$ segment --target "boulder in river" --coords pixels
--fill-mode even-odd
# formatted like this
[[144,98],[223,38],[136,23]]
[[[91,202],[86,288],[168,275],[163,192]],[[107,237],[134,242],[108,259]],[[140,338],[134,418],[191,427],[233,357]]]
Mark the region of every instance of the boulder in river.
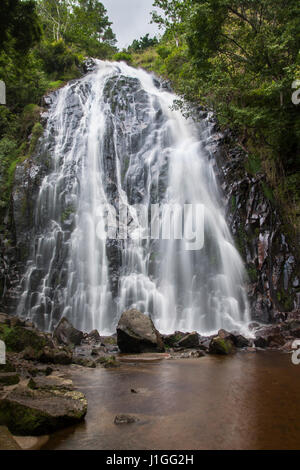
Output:
[[99,333],[97,329],[93,329],[87,336],[88,340],[93,343],[101,343],[101,338]]
[[58,324],[55,329],[53,333],[53,337],[57,340],[59,344],[62,344],[68,346],[75,346],[80,345],[84,337],[83,332],[74,328],[67,318],[63,317]]
[[117,343],[121,352],[126,353],[160,352],[164,352],[164,346],[161,335],[156,329],[150,317],[142,313],[135,309],[131,309],[123,313],[119,321],[117,328]]
[[59,389],[58,388],[45,390],[39,388],[34,390],[20,384],[18,387],[2,396],[0,400],[0,424],[6,425],[12,434],[21,435],[29,435],[33,436],[44,435],[50,433],[67,426],[73,425],[83,420],[87,411],[87,400],[82,392]]
[[224,338],[219,336],[215,336],[217,337],[212,338],[209,345],[209,353],[212,354],[227,355],[233,353],[235,350],[234,344],[230,338]]
[[199,347],[199,336],[197,332],[193,332],[186,335],[177,342],[177,346],[180,347],[182,347],[188,349],[192,348],[191,349]]

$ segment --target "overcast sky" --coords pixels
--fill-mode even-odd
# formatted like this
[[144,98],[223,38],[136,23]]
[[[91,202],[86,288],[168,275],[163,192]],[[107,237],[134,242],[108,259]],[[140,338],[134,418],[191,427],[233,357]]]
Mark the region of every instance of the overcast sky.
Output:
[[150,24],[151,17],[150,13],[153,9],[152,5],[154,0],[101,0],[107,10],[109,18],[113,23],[112,28],[117,37],[119,47],[122,48],[131,44],[134,39],[138,39],[148,33],[152,36],[158,33],[158,29],[156,25]]

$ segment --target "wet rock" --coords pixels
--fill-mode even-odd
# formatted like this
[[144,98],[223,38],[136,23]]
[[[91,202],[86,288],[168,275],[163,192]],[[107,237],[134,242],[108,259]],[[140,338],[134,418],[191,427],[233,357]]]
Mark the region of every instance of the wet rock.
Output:
[[23,354],[23,358],[27,360],[40,362],[48,364],[46,363],[60,364],[67,365],[72,363],[72,359],[73,355],[71,351],[66,348],[61,347],[57,348],[51,348],[47,346],[40,350],[34,350],[33,348],[29,347],[26,348]]
[[177,342],[177,344],[179,347],[190,348],[197,348],[199,345],[199,336],[197,332],[193,332],[185,336]]
[[181,331],[176,331],[175,333],[167,335],[162,335],[162,337],[164,344],[168,347],[172,347],[178,343],[185,335],[186,337],[186,333],[180,332]]
[[0,401],[0,423],[6,425],[11,432],[17,435],[29,435],[33,436],[49,434],[57,430],[77,423],[83,420],[87,411],[87,401],[83,393],[77,391],[53,390],[33,390],[28,387],[19,385],[16,389],[6,394]]
[[114,424],[118,425],[125,424],[131,424],[139,421],[140,420],[136,417],[131,415],[119,414],[121,415],[117,415],[114,420]]
[[36,377],[40,375],[47,376],[51,375],[53,371],[53,368],[49,366],[41,366],[37,367],[28,367],[27,370],[28,374],[32,377]]
[[117,361],[115,356],[111,356],[111,355],[109,356],[103,356],[99,357],[96,361],[96,364],[98,364],[104,367],[105,368],[110,368],[119,367],[120,365],[119,361]]
[[245,348],[250,346],[250,341],[242,335],[239,334],[235,336],[234,341],[234,345],[238,348]]
[[268,343],[267,339],[261,336],[258,336],[258,337],[254,339],[254,345],[257,347],[262,348],[264,348],[262,349],[267,348],[268,344]]
[[260,324],[256,322],[251,322],[248,326],[249,330],[251,331],[255,329],[260,327]]
[[97,329],[95,329],[89,333],[88,336],[88,340],[89,340],[94,343],[99,343],[101,342],[101,338],[99,333]]
[[40,377],[31,378],[28,383],[28,387],[33,390],[66,390],[70,391],[74,390],[73,382],[70,380],[60,377],[52,375],[53,376],[45,377],[40,376]]
[[53,333],[53,337],[57,340],[59,344],[62,344],[68,346],[73,346],[80,345],[84,337],[84,333],[74,328],[67,318],[63,317],[55,329]]
[[20,379],[20,377],[17,373],[13,372],[0,372],[0,385],[7,386],[15,385],[19,383]]
[[23,351],[26,347],[30,347],[35,350],[40,350],[49,343],[48,336],[36,330],[25,328],[20,326],[12,327],[5,329],[0,325],[0,339],[5,340],[6,348],[12,351],[19,352]]
[[233,342],[228,338],[229,337],[225,338],[217,336],[213,338],[212,338],[209,345],[209,353],[211,354],[226,355],[231,354],[235,352],[235,348]]
[[96,366],[96,362],[93,360],[86,357],[80,356],[73,356],[72,363],[84,367],[91,368],[95,368]]
[[160,334],[156,329],[150,317],[141,313],[138,310],[132,309],[123,313],[119,321],[117,328],[117,340],[118,346],[121,352],[128,353],[159,352],[165,351],[164,345]]
[[90,58],[87,58],[83,63],[83,71],[86,73],[92,72],[97,66],[97,65],[94,59]]

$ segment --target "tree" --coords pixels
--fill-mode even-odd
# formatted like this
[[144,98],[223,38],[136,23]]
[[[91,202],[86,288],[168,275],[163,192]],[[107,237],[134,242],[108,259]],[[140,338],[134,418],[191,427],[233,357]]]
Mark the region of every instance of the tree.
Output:
[[35,9],[35,2],[32,0],[23,1],[19,0],[1,0],[0,7],[0,53],[8,43],[13,46],[14,50],[22,54],[28,51],[32,46],[38,42],[41,36],[41,30],[38,18]]
[[[88,55],[101,56],[101,52],[107,51],[115,46],[116,39],[111,27],[111,23],[107,15],[107,12],[103,4],[97,0],[80,0],[73,5],[70,24],[68,31],[65,36],[67,42],[71,42],[84,48]],[[113,48],[112,52],[116,52]]]
[[142,51],[150,47],[156,46],[158,44],[158,40],[156,36],[152,38],[149,37],[149,33],[146,34],[146,35],[142,37],[138,40],[135,39],[132,43],[128,48],[129,51],[138,52]]
[[70,22],[71,18],[71,8],[74,2],[71,0],[38,0],[38,12],[41,18],[43,26],[45,37],[53,41],[58,41],[63,38],[66,32]]

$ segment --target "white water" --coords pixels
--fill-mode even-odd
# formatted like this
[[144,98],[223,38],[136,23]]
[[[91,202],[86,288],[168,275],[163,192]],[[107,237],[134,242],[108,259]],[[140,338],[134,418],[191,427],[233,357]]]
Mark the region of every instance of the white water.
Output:
[[[242,261],[233,244],[225,219],[214,170],[214,160],[204,147],[212,132],[208,120],[198,124],[184,118],[179,111],[170,110],[176,96],[156,86],[151,75],[123,64],[98,61],[96,70],[59,91],[50,109],[47,127],[43,141],[44,152],[48,154],[51,162],[51,170],[42,182],[36,206],[36,234],[23,283],[23,294],[18,308],[19,314],[29,317],[45,329],[51,329],[62,315],[66,315],[76,327],[87,331],[96,328],[103,334],[112,333],[122,312],[131,306],[151,315],[160,332],[179,330],[209,333],[221,328],[240,331],[249,320],[248,308],[244,286],[245,273]],[[113,242],[97,236],[102,215],[101,206],[108,203],[125,208],[135,217],[134,203],[143,204],[150,208],[151,203],[196,204],[204,204],[204,246],[201,250],[186,251],[184,240],[134,240],[130,238]],[[136,221],[132,224],[134,229],[138,228]]]

